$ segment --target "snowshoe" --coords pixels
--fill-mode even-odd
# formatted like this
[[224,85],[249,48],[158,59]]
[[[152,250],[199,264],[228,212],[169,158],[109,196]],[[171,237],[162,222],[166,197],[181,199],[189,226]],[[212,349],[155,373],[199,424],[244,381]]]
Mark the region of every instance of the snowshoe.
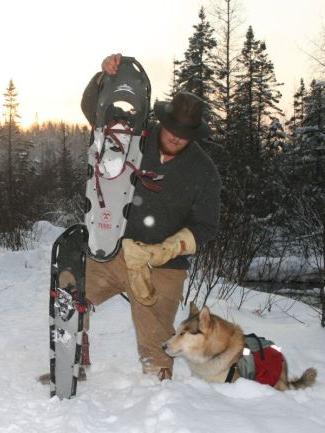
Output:
[[134,185],[137,178],[154,177],[154,174],[141,172],[140,167],[144,143],[147,135],[146,130],[146,123],[150,106],[150,82],[143,68],[134,58],[123,57],[117,74],[113,76],[105,75],[102,81],[98,101],[96,117],[96,126],[94,130],[92,143],[89,149],[89,155],[88,178],[86,192],[87,198],[85,220],[89,233],[89,255],[97,261],[106,261],[115,256],[119,249],[126,225],[129,207],[133,199]]

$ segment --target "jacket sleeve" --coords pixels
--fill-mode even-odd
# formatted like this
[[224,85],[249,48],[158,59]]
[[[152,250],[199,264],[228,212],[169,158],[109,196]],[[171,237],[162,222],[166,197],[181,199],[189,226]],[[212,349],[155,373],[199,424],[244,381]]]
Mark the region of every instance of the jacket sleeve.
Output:
[[220,201],[221,179],[217,169],[214,165],[211,169],[205,172],[204,180],[198,189],[191,211],[185,226],[193,233],[197,246],[199,247],[211,240],[215,238],[219,227]]
[[98,96],[100,88],[100,80],[103,74],[102,72],[97,72],[94,76],[90,81],[83,93],[81,104],[81,108],[84,114],[91,126],[94,126],[96,121],[96,112],[97,108]]

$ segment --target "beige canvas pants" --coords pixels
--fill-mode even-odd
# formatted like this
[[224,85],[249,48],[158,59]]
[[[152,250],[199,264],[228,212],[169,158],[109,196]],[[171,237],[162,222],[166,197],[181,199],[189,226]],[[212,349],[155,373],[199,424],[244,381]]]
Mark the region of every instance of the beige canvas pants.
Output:
[[130,301],[132,316],[136,332],[138,352],[145,373],[157,373],[161,367],[170,368],[172,372],[173,360],[161,349],[161,344],[171,337],[175,331],[173,324],[180,300],[182,296],[183,284],[187,274],[185,270],[167,269],[156,268],[151,271],[152,282],[158,295],[158,300],[154,305],[150,306],[143,305],[136,301],[132,293],[130,286],[126,267],[122,251],[111,261],[102,263],[89,259],[87,260],[86,269],[86,296],[94,305],[98,305],[115,295],[126,292]]

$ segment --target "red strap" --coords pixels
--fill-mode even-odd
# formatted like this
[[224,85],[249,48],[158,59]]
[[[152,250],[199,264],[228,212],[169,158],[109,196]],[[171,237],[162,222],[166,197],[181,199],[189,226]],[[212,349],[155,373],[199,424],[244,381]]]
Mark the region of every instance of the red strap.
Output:
[[137,177],[146,188],[152,191],[156,192],[160,192],[162,188],[162,187],[154,183],[156,181],[162,180],[164,176],[160,176],[155,173],[155,172],[137,169],[134,164],[130,163],[132,162],[127,161],[126,164],[127,165],[131,168]]
[[98,199],[100,207],[103,208],[105,208],[105,203],[100,184],[99,178],[104,176],[100,173],[99,166],[99,154],[97,151],[95,156],[97,161],[95,167],[95,185]]
[[[113,140],[120,148],[122,154],[126,154],[123,146],[116,134],[124,134],[133,135],[133,131],[128,125],[126,121],[120,121],[118,122],[114,121],[110,121],[104,131],[105,137],[110,136]],[[124,129],[113,129],[113,127],[117,124],[121,124],[126,128]]]
[[86,313],[88,310],[88,306],[86,304],[82,304],[78,302],[75,302],[74,307],[79,313]]

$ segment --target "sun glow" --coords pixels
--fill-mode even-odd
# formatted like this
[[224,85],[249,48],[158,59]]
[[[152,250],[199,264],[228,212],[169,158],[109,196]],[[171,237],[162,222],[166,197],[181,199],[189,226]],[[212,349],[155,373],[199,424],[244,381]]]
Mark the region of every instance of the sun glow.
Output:
[[[69,0],[58,0],[54,2],[47,0],[12,0],[1,3],[2,17],[14,17],[14,32],[11,19],[2,19],[0,30],[1,41],[9,41],[1,47],[0,90],[0,115],[3,111],[3,95],[11,77],[17,89],[18,111],[21,125],[25,127],[36,122],[41,123],[48,120],[63,121],[70,123],[86,123],[80,108],[81,95],[90,78],[100,67],[102,58],[109,53],[119,52],[136,57],[144,66],[152,82],[152,101],[156,98],[163,99],[170,88],[173,58],[181,59],[188,46],[188,38],[193,34],[193,25],[197,24],[199,7],[212,5],[210,0],[166,0],[162,2],[147,0],[124,0],[122,12],[119,3],[102,0]],[[301,76],[308,80],[310,73],[308,59],[301,49],[306,48],[305,41],[315,39],[320,32],[322,19],[325,15],[325,2],[321,0],[310,0],[292,1],[273,0],[272,4],[262,0],[242,0],[243,16],[242,36],[246,32],[248,25],[252,24],[257,39],[265,39],[270,57],[274,64],[278,81],[284,81],[285,85],[282,89],[284,104],[290,105],[295,88]]]

